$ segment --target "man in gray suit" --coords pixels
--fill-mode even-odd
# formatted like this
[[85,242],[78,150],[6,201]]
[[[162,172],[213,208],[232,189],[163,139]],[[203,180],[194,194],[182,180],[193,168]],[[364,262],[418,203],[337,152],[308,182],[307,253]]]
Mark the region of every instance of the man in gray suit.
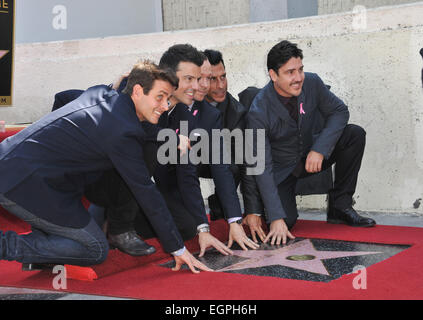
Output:
[[[298,178],[317,173],[336,163],[334,187],[330,192],[327,223],[341,223],[359,227],[369,227],[375,225],[374,220],[360,216],[352,207],[352,197],[355,192],[357,181],[365,146],[365,132],[360,126],[348,124],[349,114],[347,106],[327,88],[317,74],[304,72],[302,50],[288,41],[281,41],[270,50],[267,63],[271,82],[256,95],[247,117],[247,128],[253,129],[257,135],[257,129],[265,129],[265,146],[251,145],[255,153],[264,147],[265,157],[265,172],[255,177],[265,206],[267,221],[270,225],[270,230],[265,240],[275,244],[286,243],[287,238],[295,238],[289,231],[295,224],[298,216],[295,195],[295,188]],[[325,121],[320,121],[322,116]]]

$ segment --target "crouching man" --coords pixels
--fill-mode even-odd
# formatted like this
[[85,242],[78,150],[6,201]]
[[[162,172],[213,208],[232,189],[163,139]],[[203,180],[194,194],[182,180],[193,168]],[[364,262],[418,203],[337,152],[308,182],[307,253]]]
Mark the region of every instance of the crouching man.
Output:
[[143,149],[146,135],[141,122],[157,123],[162,113],[168,110],[168,100],[179,83],[174,74],[160,69],[152,63],[144,62],[135,66],[129,76],[127,85],[129,94],[120,94],[106,86],[91,87],[78,98],[57,111],[47,115],[19,133],[3,141],[0,145],[0,205],[32,226],[32,233],[18,236],[15,232],[0,232],[0,260],[18,261],[24,264],[32,263],[67,264],[84,266],[102,263],[106,259],[109,248],[105,234],[83,206],[81,200],[86,186],[96,182],[106,172],[115,168],[125,181],[149,219],[165,250],[174,255],[177,271],[185,262],[193,272],[197,273],[196,267],[208,271],[212,271],[194,258],[186,249],[165,202],[150,177],[143,155]]

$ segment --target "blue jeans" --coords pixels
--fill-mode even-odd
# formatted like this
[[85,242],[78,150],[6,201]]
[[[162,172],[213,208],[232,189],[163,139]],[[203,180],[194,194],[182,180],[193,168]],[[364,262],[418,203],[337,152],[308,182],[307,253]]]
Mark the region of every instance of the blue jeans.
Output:
[[17,261],[23,263],[37,263],[66,264],[83,266],[87,266],[101,263],[106,259],[109,249],[108,242],[105,235],[93,218],[91,218],[87,226],[81,229],[77,229],[55,225],[37,217],[33,214],[7,198],[2,194],[0,194],[0,205],[14,215],[30,224],[32,228],[32,233],[25,235],[19,235],[15,232],[11,231],[5,232],[0,231],[0,260]]

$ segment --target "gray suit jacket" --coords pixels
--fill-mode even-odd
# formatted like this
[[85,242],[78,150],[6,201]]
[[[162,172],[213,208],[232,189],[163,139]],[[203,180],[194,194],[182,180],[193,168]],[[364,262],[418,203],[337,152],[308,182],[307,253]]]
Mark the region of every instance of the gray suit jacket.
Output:
[[[312,150],[324,154],[325,160],[329,158],[349,119],[348,107],[327,88],[317,74],[306,73],[302,92],[298,98],[298,111],[299,117],[298,124],[292,119],[278,97],[272,81],[259,92],[253,102],[247,117],[247,129],[265,129],[265,144],[264,148],[265,160],[265,169],[262,174],[255,177],[265,208],[268,222],[287,217],[285,213],[278,194],[277,186],[290,175],[300,161]],[[255,153],[262,148],[255,143],[252,148]],[[320,117],[325,118],[325,123],[322,128]]]

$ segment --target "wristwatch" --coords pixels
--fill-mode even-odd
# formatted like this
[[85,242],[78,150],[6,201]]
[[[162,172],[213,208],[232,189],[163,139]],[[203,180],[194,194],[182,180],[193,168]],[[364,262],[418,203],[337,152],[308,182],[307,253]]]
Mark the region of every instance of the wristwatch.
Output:
[[242,220],[244,219],[241,218],[237,220],[230,223],[230,224],[235,223],[240,224],[238,225],[242,225]]
[[197,234],[201,233],[202,232],[210,232],[210,228],[208,224],[203,224],[197,227]]

